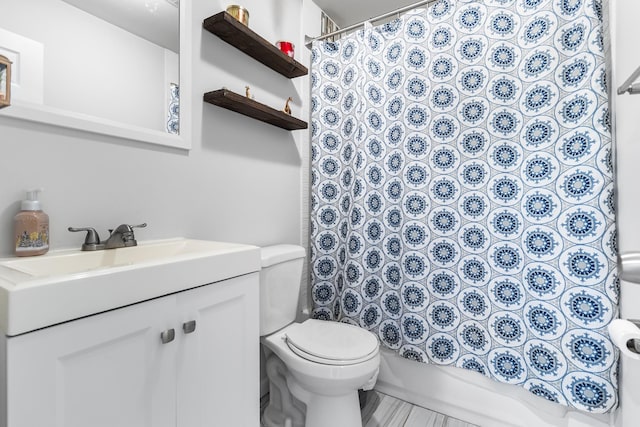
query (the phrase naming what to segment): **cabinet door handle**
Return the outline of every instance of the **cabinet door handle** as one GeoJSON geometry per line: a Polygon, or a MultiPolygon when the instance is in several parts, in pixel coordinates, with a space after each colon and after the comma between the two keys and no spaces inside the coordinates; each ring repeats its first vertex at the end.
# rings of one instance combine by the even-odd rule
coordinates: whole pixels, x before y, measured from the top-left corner
{"type": "Polygon", "coordinates": [[[194,320],[193,320],[183,323],[183,330],[185,334],[188,334],[194,332],[196,328],[196,321],[194,320]]]}
{"type": "Polygon", "coordinates": [[[161,332],[161,340],[163,344],[167,344],[175,339],[175,331],[172,327],[171,329],[161,332]]]}

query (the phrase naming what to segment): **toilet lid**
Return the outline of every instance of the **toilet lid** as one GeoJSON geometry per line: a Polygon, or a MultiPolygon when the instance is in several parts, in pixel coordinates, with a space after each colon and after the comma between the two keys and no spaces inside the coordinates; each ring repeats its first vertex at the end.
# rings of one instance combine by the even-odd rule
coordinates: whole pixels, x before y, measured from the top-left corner
{"type": "Polygon", "coordinates": [[[338,365],[354,364],[368,360],[378,352],[378,341],[374,334],[359,327],[339,322],[323,321],[315,319],[310,319],[286,331],[287,343],[291,350],[305,359],[319,363],[338,365]]]}

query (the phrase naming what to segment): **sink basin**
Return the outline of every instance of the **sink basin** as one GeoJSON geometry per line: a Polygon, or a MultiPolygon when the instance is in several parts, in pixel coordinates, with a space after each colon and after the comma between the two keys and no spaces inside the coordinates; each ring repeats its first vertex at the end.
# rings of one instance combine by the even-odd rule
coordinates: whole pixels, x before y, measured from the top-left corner
{"type": "Polygon", "coordinates": [[[61,275],[68,275],[115,267],[132,266],[139,264],[161,262],[194,256],[205,256],[212,251],[218,251],[229,245],[216,242],[182,239],[146,243],[132,247],[95,251],[62,251],[39,257],[21,258],[0,262],[0,266],[21,272],[33,277],[53,277],[61,275]]]}
{"type": "Polygon", "coordinates": [[[11,336],[165,295],[174,293],[234,277],[260,271],[260,249],[254,246],[221,242],[177,238],[147,242],[138,242],[139,246],[97,251],[63,250],[36,257],[0,259],[0,328],[6,335],[11,336]]]}

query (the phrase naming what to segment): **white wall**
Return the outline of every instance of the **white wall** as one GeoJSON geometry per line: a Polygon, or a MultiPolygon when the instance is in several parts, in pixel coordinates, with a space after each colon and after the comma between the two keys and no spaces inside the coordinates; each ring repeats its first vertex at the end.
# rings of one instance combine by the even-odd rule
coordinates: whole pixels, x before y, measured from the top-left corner
{"type": "Polygon", "coordinates": [[[640,201],[638,187],[638,162],[640,158],[640,96],[627,94],[618,95],[614,92],[640,65],[640,51],[637,46],[640,41],[640,29],[636,18],[640,15],[640,2],[632,0],[611,0],[615,10],[615,16],[612,25],[612,32],[614,51],[612,86],[615,115],[617,162],[618,205],[619,247],[620,253],[640,252],[640,224],[637,213],[640,208],[640,201]]]}
{"type": "Polygon", "coordinates": [[[3,17],[0,27],[43,44],[44,48],[44,104],[64,110],[78,112],[158,130],[164,130],[166,105],[164,101],[166,90],[164,75],[165,61],[165,49],[97,18],[60,0],[2,0],[3,17]]]}
{"type": "MultiPolygon", "coordinates": [[[[616,139],[616,148],[618,197],[617,198],[618,243],[620,254],[640,252],[640,222],[637,217],[640,207],[640,188],[638,184],[638,166],[640,162],[640,95],[615,95],[616,88],[625,81],[640,64],[640,51],[638,47],[640,40],[640,29],[637,18],[640,14],[640,3],[634,0],[610,0],[614,10],[612,18],[613,56],[612,96],[616,139]]],[[[625,356],[621,356],[619,379],[620,391],[620,409],[617,414],[616,427],[628,427],[638,425],[640,417],[640,362],[634,361],[625,356]]],[[[640,319],[640,285],[622,281],[621,285],[620,318],[640,319]]]]}
{"type": "MultiPolygon", "coordinates": [[[[303,131],[289,132],[202,102],[202,93],[225,86],[240,92],[248,83],[258,100],[280,109],[288,95],[294,97],[293,114],[304,114],[308,97],[308,77],[289,80],[253,60],[203,29],[201,24],[205,18],[224,9],[227,1],[192,1],[193,70],[190,77],[193,89],[193,150],[185,151],[25,122],[16,119],[0,118],[0,255],[9,256],[12,252],[12,219],[17,211],[25,189],[40,186],[45,188],[42,198],[44,208],[51,218],[51,244],[53,249],[79,247],[84,237],[67,231],[67,226],[94,226],[104,238],[107,230],[121,223],[148,223],[148,228],[136,231],[137,238],[143,240],[180,236],[263,245],[281,242],[301,243],[301,178],[304,159],[308,158],[308,134],[303,131]]],[[[269,40],[293,39],[301,50],[301,0],[246,0],[243,4],[251,11],[251,27],[269,40]]]]}

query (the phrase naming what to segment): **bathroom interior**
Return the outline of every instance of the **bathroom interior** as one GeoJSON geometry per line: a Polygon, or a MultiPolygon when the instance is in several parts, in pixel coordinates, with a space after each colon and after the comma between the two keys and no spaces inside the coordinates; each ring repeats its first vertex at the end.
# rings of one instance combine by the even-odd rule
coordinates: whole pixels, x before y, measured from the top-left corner
{"type": "Polygon", "coordinates": [[[640,244],[635,168],[640,158],[635,71],[640,67],[638,15],[640,4],[631,0],[242,0],[249,22],[229,21],[228,1],[114,0],[112,8],[82,0],[4,0],[1,5],[0,54],[11,61],[10,90],[11,104],[0,110],[0,167],[4,177],[0,195],[0,427],[51,426],[356,426],[635,427],[640,416],[640,359],[632,339],[640,330],[625,320],[639,319],[640,244]],[[320,392],[306,390],[291,376],[302,356],[281,345],[308,319],[317,320],[331,343],[310,342],[344,355],[355,341],[368,350],[344,363],[316,360],[312,368],[337,381],[356,365],[371,365],[357,385],[333,401],[320,392]],[[27,190],[40,189],[40,203],[49,218],[49,253],[31,257],[15,257],[14,222],[27,190]],[[574,162],[553,143],[528,146],[523,128],[552,117],[554,143],[573,133],[597,140],[597,145],[574,162]],[[471,217],[460,203],[478,189],[493,210],[513,213],[523,223],[518,238],[491,231],[491,215],[471,217]],[[81,251],[86,234],[68,228],[94,228],[104,240],[121,224],[134,225],[137,247],[81,251]],[[487,137],[487,147],[512,146],[517,167],[493,165],[489,148],[476,155],[462,150],[463,135],[476,131],[487,137]],[[293,281],[270,305],[294,307],[289,319],[264,332],[264,284],[293,281]],[[520,94],[547,84],[551,97],[532,110],[519,98],[497,100],[489,86],[501,76],[520,94]],[[291,78],[225,39],[250,33],[267,55],[303,71],[291,78]],[[594,193],[574,200],[562,194],[571,169],[593,172],[594,193]],[[524,164],[541,153],[552,155],[553,182],[525,182],[524,164]],[[598,232],[565,238],[562,224],[591,207],[598,232]],[[558,287],[546,296],[526,286],[527,271],[546,268],[555,273],[558,287]],[[524,218],[524,200],[532,194],[548,194],[555,211],[546,218],[524,218]],[[557,241],[548,254],[530,254],[521,244],[529,231],[545,230],[557,241]],[[524,319],[538,306],[561,317],[557,331],[542,333],[524,319]],[[575,320],[570,309],[578,293],[600,302],[598,319],[575,320]],[[520,67],[537,50],[553,53],[550,71],[524,77],[520,67]],[[596,276],[579,277],[567,270],[574,252],[595,254],[596,276]],[[493,200],[488,188],[510,175],[520,186],[516,200],[493,200]],[[580,336],[604,353],[597,362],[574,359],[569,347],[580,336]],[[558,124],[565,108],[577,93],[587,100],[585,117],[558,124]],[[562,69],[582,58],[589,76],[564,88],[562,69]],[[464,227],[482,231],[488,240],[477,252],[458,241],[464,227]],[[453,147],[458,156],[452,169],[429,164],[437,148],[453,147]],[[540,16],[550,25],[549,34],[536,41],[522,40],[522,33],[540,16]],[[489,305],[482,314],[466,312],[460,298],[476,291],[489,305]],[[511,67],[490,61],[497,46],[510,47],[519,65],[511,67]],[[450,212],[456,231],[438,233],[433,227],[435,211],[450,212]],[[464,86],[465,71],[485,71],[486,81],[478,93],[464,86]],[[461,334],[473,327],[487,336],[487,347],[472,349],[461,334]],[[451,88],[457,101],[450,109],[433,103],[435,89],[451,88]],[[562,37],[581,25],[589,31],[567,54],[562,37]],[[438,293],[435,273],[456,277],[455,294],[438,293]],[[482,280],[470,279],[462,266],[479,259],[489,272],[482,280]],[[464,169],[481,164],[487,173],[479,187],[465,180],[464,169]],[[510,318],[521,335],[504,339],[491,326],[510,318]],[[435,323],[435,306],[452,308],[455,327],[435,323]],[[491,129],[499,112],[509,112],[518,130],[491,129]],[[516,303],[499,300],[497,287],[507,282],[522,299],[516,303]],[[438,242],[452,242],[454,262],[434,258],[438,242]],[[407,197],[426,196],[432,210],[416,215],[407,197]],[[464,105],[473,101],[489,110],[463,123],[464,105]],[[557,365],[546,373],[532,366],[534,350],[557,365]],[[434,183],[449,179],[454,185],[455,201],[446,200],[434,183]],[[477,60],[464,57],[463,41],[477,41],[482,54],[477,60]],[[496,249],[508,249],[520,265],[497,265],[496,249]],[[295,62],[277,50],[276,41],[292,41],[295,62]],[[437,75],[436,59],[451,59],[451,75],[437,75]],[[465,11],[476,11],[483,24],[475,28],[461,17],[465,11]],[[508,378],[499,371],[519,361],[521,372],[508,378]],[[451,343],[449,356],[436,355],[436,341],[451,343]],[[428,154],[417,154],[409,142],[426,141],[428,154]],[[394,206],[404,216],[402,225],[391,224],[394,206]],[[389,75],[400,69],[402,83],[398,90],[389,75]],[[269,277],[271,269],[296,264],[293,268],[269,277]],[[135,9],[147,24],[125,17],[135,9]],[[148,25],[155,29],[153,38],[137,31],[148,25]],[[407,228],[427,236],[419,245],[407,228]],[[424,83],[422,95],[404,82],[424,83]],[[394,180],[402,184],[398,198],[391,191],[394,180]],[[399,271],[400,283],[387,274],[393,266],[399,271]],[[358,76],[352,83],[343,79],[348,69],[358,76]],[[402,161],[397,171],[391,159],[396,152],[402,161]],[[326,39],[320,36],[342,29],[350,30],[326,39]],[[354,131],[344,135],[347,120],[353,120],[354,131]],[[371,235],[372,225],[383,231],[381,239],[371,235]],[[138,254],[119,262],[116,254],[138,254]],[[361,184],[367,189],[361,197],[354,188],[361,184]],[[513,26],[490,28],[489,21],[513,26]],[[408,295],[425,297],[418,305],[408,295]],[[353,248],[355,235],[364,247],[353,248]]]}

